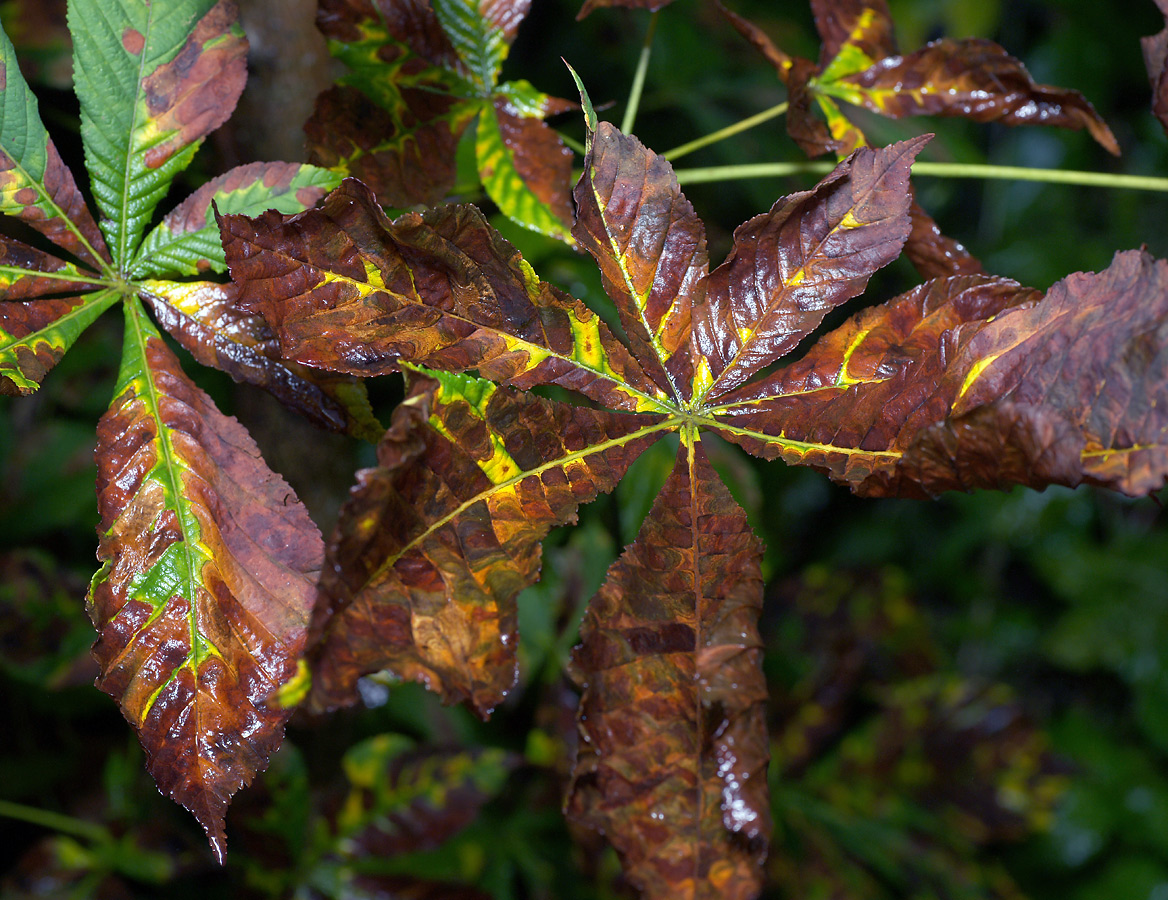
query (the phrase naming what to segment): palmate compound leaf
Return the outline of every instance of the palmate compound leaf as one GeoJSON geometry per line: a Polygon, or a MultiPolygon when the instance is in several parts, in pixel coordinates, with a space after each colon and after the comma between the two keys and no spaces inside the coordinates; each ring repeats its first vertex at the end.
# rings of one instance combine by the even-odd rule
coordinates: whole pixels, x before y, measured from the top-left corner
{"type": "Polygon", "coordinates": [[[188,380],[137,302],[129,301],[123,362],[113,403],[98,426],[99,571],[93,581],[87,606],[100,636],[93,649],[102,669],[98,685],[113,697],[138,733],[159,788],[197,816],[221,862],[225,851],[223,820],[231,795],[254,777],[280,742],[291,705],[283,695],[297,676],[322,553],[321,537],[289,486],[261,462],[258,449],[239,423],[219,413],[206,395],[188,380]]]}
{"type": "MultiPolygon", "coordinates": [[[[811,339],[828,310],[861,292],[870,274],[896,257],[910,230],[909,166],[924,139],[856,152],[812,190],[792,195],[738,229],[731,258],[708,274],[701,229],[667,165],[633,139],[602,123],[592,136],[580,187],[576,239],[596,258],[631,339],[627,350],[576,303],[540,283],[524,262],[470,210],[454,208],[386,222],[367,193],[348,181],[318,208],[296,216],[223,217],[226,255],[244,305],[265,316],[289,357],[337,371],[380,372],[417,366],[469,369],[510,386],[494,389],[481,380],[429,371],[381,444],[380,467],[362,474],[332,544],[313,627],[313,706],[352,702],[357,675],[382,666],[489,709],[513,679],[510,597],[535,576],[536,545],[546,528],[615,480],[637,441],[680,430],[693,452],[594,604],[589,642],[624,641],[626,672],[698,664],[681,618],[659,630],[681,642],[677,657],[661,653],[659,634],[634,627],[624,636],[609,613],[627,608],[660,616],[665,602],[645,585],[682,557],[751,559],[738,517],[700,457],[697,432],[713,429],[758,455],[812,465],[861,493],[926,495],[947,489],[1092,480],[1146,491],[1168,467],[1151,444],[1160,402],[1162,263],[1069,280],[1046,300],[1013,282],[978,275],[938,279],[858,315],[812,344],[799,361],[772,372],[772,365],[811,339]],[[1095,347],[1092,384],[1114,385],[1102,393],[1047,388],[1075,371],[1053,370],[1066,343],[1095,347]],[[604,464],[604,482],[588,474],[565,507],[546,504],[570,455],[604,464]],[[562,406],[515,391],[550,382],[573,388],[616,412],[562,406]],[[564,421],[582,416],[600,431],[578,444],[564,421]],[[1076,309],[1092,296],[1091,329],[1078,339],[1076,309]],[[679,495],[701,509],[681,528],[679,495]],[[515,503],[514,490],[537,498],[515,503]]],[[[698,822],[688,831],[628,786],[649,763],[632,765],[645,735],[622,726],[592,734],[612,709],[630,711],[627,679],[588,676],[588,652],[580,651],[591,710],[582,724],[596,754],[571,801],[573,815],[615,837],[633,879],[663,897],[754,897],[766,829],[757,795],[733,801],[764,764],[765,738],[749,729],[755,713],[722,707],[740,753],[700,794],[678,800],[698,822]]],[[[730,758],[690,720],[669,733],[679,751],[668,762],[670,776],[694,779],[730,758]]],[[[730,607],[744,637],[722,643],[740,686],[751,681],[753,600],[738,592],[730,607]]],[[[719,609],[699,578],[670,609],[703,635],[719,635],[719,609]]],[[[726,589],[746,591],[728,575],[726,589]]]]}
{"type": "Polygon", "coordinates": [[[478,117],[475,151],[479,177],[487,193],[504,214],[525,227],[570,242],[571,207],[568,197],[572,154],[543,120],[572,106],[540,92],[524,81],[497,83],[500,70],[531,0],[331,0],[321,0],[317,25],[330,41],[330,51],[350,68],[338,86],[321,94],[306,128],[311,162],[345,171],[363,179],[387,206],[402,207],[443,200],[455,184],[457,147],[464,130],[478,117]]]}
{"type": "Polygon", "coordinates": [[[73,0],[69,7],[70,29],[75,41],[75,86],[81,109],[81,129],[94,196],[104,216],[102,227],[117,263],[127,265],[158,202],[164,197],[174,177],[188,166],[203,138],[229,118],[246,80],[246,40],[237,23],[237,9],[230,0],[174,0],[165,4],[138,0],[73,0]]]}
{"type": "Polygon", "coordinates": [[[683,439],[675,466],[634,543],[613,566],[588,609],[572,664],[583,687],[579,722],[581,745],[569,790],[568,815],[604,833],[623,858],[626,877],[649,898],[748,898],[757,895],[771,825],[766,780],[768,754],[762,650],[756,622],[762,605],[761,542],[751,532],[745,516],[709,464],[699,441],[683,439]]]}
{"type": "Polygon", "coordinates": [[[195,813],[222,859],[224,811],[231,794],[250,780],[279,741],[287,711],[278,691],[297,672],[322,549],[320,536],[291,491],[259,461],[259,451],[237,422],[222,415],[185,377],[143,313],[138,294],[147,294],[160,316],[198,356],[240,374],[251,365],[257,380],[311,407],[314,403],[350,428],[359,426],[362,395],[333,376],[317,380],[331,396],[318,401],[271,358],[274,341],[235,312],[219,312],[222,290],[162,280],[134,281],[144,273],[175,275],[224,267],[209,206],[213,198],[228,210],[301,209],[338,180],[329,173],[284,163],[242,168],[219,179],[161,223],[143,248],[140,233],[176,174],[190,160],[203,136],[229,116],[244,80],[243,41],[232,3],[195,0],[150,3],[143,0],[77,1],[70,5],[83,142],[111,253],[47,136],[5,37],[0,39],[3,91],[0,109],[0,212],[22,218],[82,262],[75,264],[4,238],[0,258],[0,391],[29,393],[86,326],[114,302],[123,302],[127,325],[117,396],[98,429],[100,571],[93,581],[89,610],[101,633],[95,651],[102,668],[99,681],[138,730],[161,788],[195,813]]]}
{"type": "MultiPolygon", "coordinates": [[[[1034,83],[1023,65],[989,40],[939,40],[912,54],[899,56],[886,0],[813,0],[816,26],[823,40],[819,64],[785,54],[759,27],[720,6],[729,22],[769,60],[788,88],[790,104],[787,119],[788,133],[810,157],[831,151],[841,158],[868,141],[860,128],[845,116],[837,101],[863,107],[892,118],[920,115],[960,116],[981,122],[996,121],[1010,125],[1039,124],[1086,130],[1111,153],[1120,152],[1113,134],[1080,93],[1034,83]],[[816,116],[811,107],[817,106],[823,118],[816,116]]],[[[904,251],[924,278],[983,273],[980,262],[959,243],[942,234],[930,216],[914,202],[912,231],[904,251]]]]}

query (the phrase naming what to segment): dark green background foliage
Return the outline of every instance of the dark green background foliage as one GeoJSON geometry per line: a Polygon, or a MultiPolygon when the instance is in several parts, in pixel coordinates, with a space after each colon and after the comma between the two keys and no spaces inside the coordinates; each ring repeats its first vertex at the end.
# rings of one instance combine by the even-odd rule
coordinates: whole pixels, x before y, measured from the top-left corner
{"type": "MultiPolygon", "coordinates": [[[[1155,500],[1132,501],[1088,489],[944,497],[936,502],[858,500],[814,471],[759,464],[725,446],[713,458],[766,543],[768,673],[776,754],[771,768],[776,826],[770,870],[773,897],[1168,898],[1168,520],[1155,500]]],[[[575,701],[563,673],[580,614],[606,568],[637,530],[669,468],[674,448],[659,445],[641,459],[615,494],[582,509],[582,527],[553,536],[545,550],[544,581],[523,597],[520,687],[487,725],[438,703],[417,686],[368,685],[367,708],[317,723],[295,719],[270,770],[238,798],[227,820],[232,849],[225,870],[215,867],[193,820],[154,789],[116,707],[93,687],[83,595],[94,566],[93,424],[108,403],[119,342],[117,325],[109,318],[88,331],[36,395],[0,407],[0,799],[66,815],[56,829],[0,816],[0,892],[5,896],[167,897],[332,895],[370,875],[412,875],[468,882],[496,899],[621,897],[616,860],[588,835],[570,835],[559,812],[575,701]],[[345,794],[341,758],[357,741],[392,732],[445,748],[494,748],[515,754],[481,785],[485,805],[475,822],[438,847],[367,856],[331,836],[345,794]]],[[[1151,115],[1138,38],[1164,27],[1152,0],[1115,5],[1087,0],[889,0],[904,48],[941,35],[991,37],[1025,62],[1036,80],[1083,91],[1114,130],[1124,153],[1113,160],[1082,132],[983,126],[959,120],[863,121],[879,144],[936,129],[926,159],[1168,175],[1168,141],[1151,115]]],[[[946,232],[961,240],[995,272],[1044,289],[1071,271],[1104,269],[1115,251],[1144,245],[1168,257],[1168,200],[1165,195],[1061,186],[920,178],[917,196],[946,232]]],[[[636,134],[660,152],[773,105],[785,96],[777,78],[708,4],[679,0],[661,14],[636,134]]],[[[577,67],[593,99],[619,121],[648,15],[613,8],[574,23],[574,3],[537,0],[502,73],[567,97],[574,93],[559,56],[577,67]]],[[[257,393],[190,364],[187,371],[252,430],[273,467],[284,472],[326,531],[357,466],[371,463],[371,448],[311,431],[257,393]]],[[[696,185],[685,190],[709,229],[712,260],[724,257],[733,227],[812,178],[696,185]]],[[[543,277],[603,310],[598,274],[585,257],[498,220],[543,277]]],[[[800,159],[778,119],[679,161],[678,168],[800,159]]],[[[804,4],[741,0],[732,5],[789,50],[814,59],[818,43],[804,4]]],[[[203,151],[188,180],[246,160],[268,123],[251,116],[203,151]]],[[[40,86],[43,115],[66,156],[76,144],[70,94],[40,86]]],[[[876,278],[865,296],[877,302],[912,286],[916,274],[901,260],[876,278]]],[[[389,383],[371,386],[385,421],[399,387],[389,383]]],[[[568,114],[552,124],[581,140],[583,124],[568,114]]]]}

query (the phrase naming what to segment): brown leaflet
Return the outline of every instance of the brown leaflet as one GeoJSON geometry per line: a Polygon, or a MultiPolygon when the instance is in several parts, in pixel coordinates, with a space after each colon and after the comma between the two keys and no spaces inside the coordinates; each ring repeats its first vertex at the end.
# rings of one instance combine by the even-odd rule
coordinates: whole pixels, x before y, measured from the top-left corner
{"type": "Polygon", "coordinates": [[[538,281],[514,248],[500,237],[473,206],[452,206],[404,216],[390,224],[368,188],[349,178],[317,208],[289,217],[270,211],[257,219],[226,215],[220,219],[226,256],[244,309],[261,314],[277,334],[286,357],[311,366],[358,375],[398,371],[399,361],[452,370],[476,368],[487,378],[523,388],[555,382],[613,408],[634,409],[651,407],[660,391],[607,327],[581,303],[538,281]]]}
{"type": "Polygon", "coordinates": [[[706,304],[694,324],[696,347],[711,378],[707,395],[711,400],[743,383],[749,376],[787,353],[816,328],[829,310],[862,292],[872,272],[896,258],[909,232],[908,176],[912,161],[931,134],[876,150],[860,149],[811,191],[793,194],[776,202],[770,212],[751,219],[736,230],[732,255],[708,277],[706,304]]]}
{"type": "Polygon", "coordinates": [[[375,442],[381,434],[370,413],[361,416],[359,403],[364,394],[359,382],[353,377],[319,371],[282,359],[275,336],[261,317],[241,311],[236,304],[237,287],[233,284],[158,282],[147,282],[141,296],[150,306],[159,324],[202,364],[225,371],[236,381],[259,386],[322,429],[348,433],[375,442]]]}
{"type": "MultiPolygon", "coordinates": [[[[812,158],[828,152],[844,155],[849,151],[844,149],[844,142],[833,136],[824,121],[814,113],[812,107],[815,97],[807,82],[815,75],[814,63],[802,58],[795,58],[787,77],[788,95],[787,129],[789,135],[806,155],[812,158]]],[[[859,140],[855,146],[866,145],[865,141],[859,140]]]]}
{"type": "Polygon", "coordinates": [[[601,122],[592,137],[583,175],[574,191],[578,211],[573,235],[597,261],[607,294],[614,300],[635,358],[654,378],[658,385],[682,401],[690,399],[694,362],[691,341],[691,309],[702,303],[708,259],[704,226],[681,191],[670,164],[633,137],[625,135],[609,123],[601,122]]]}
{"type": "MultiPolygon", "coordinates": [[[[98,268],[110,258],[102,235],[82,197],[71,172],[62,160],[53,142],[49,139],[46,150],[47,157],[41,182],[46,193],[43,197],[37,187],[27,183],[27,177],[21,173],[9,175],[19,163],[0,148],[0,198],[7,214],[14,215],[78,258],[98,268]],[[51,209],[44,209],[44,203],[51,204],[51,209]],[[64,217],[54,214],[59,209],[64,217]],[[91,246],[99,255],[90,252],[91,246]]],[[[4,79],[0,62],[0,91],[4,79]]]]}
{"type": "Polygon", "coordinates": [[[42,298],[26,302],[0,302],[0,395],[26,395],[35,391],[50,369],[54,367],[83,330],[114,302],[113,295],[100,293],[68,298],[42,298]]]}
{"type": "MultiPolygon", "coordinates": [[[[502,137],[507,147],[512,151],[515,170],[532,194],[549,208],[554,215],[568,227],[574,221],[574,212],[566,186],[570,184],[573,153],[562,142],[557,134],[542,119],[518,114],[505,95],[496,95],[492,101],[502,137]]],[[[551,110],[555,112],[563,111],[564,101],[549,97],[551,110]]],[[[545,109],[545,115],[552,113],[545,109]]]]}
{"type": "Polygon", "coordinates": [[[1164,402],[1168,371],[1168,263],[1143,251],[1118,252],[1109,268],[1101,273],[1074,273],[1053,286],[1041,303],[998,316],[969,343],[960,362],[970,374],[960,383],[952,412],[957,418],[1004,400],[1016,406],[1055,410],[1077,429],[1084,442],[1081,478],[1137,497],[1162,487],[1168,474],[1168,402],[1164,402]]]}
{"type": "Polygon", "coordinates": [[[975,257],[959,242],[943,234],[935,221],[917,202],[914,197],[910,206],[911,231],[904,247],[904,253],[922,277],[926,279],[949,276],[986,274],[981,262],[975,257]]]}
{"type": "Polygon", "coordinates": [[[96,289],[97,285],[82,280],[89,274],[56,257],[7,236],[0,235],[0,294],[5,300],[12,301],[40,297],[55,293],[76,293],[96,289]],[[37,272],[56,277],[38,277],[37,272]]]}
{"type": "Polygon", "coordinates": [[[864,310],[816,342],[803,358],[760,382],[744,386],[722,398],[713,413],[721,434],[758,456],[817,467],[857,491],[869,492],[864,483],[878,474],[891,471],[923,432],[946,418],[960,385],[945,380],[951,368],[963,377],[969,368],[953,364],[986,320],[1012,309],[1038,301],[1040,293],[1007,280],[978,275],[933,280],[880,306],[864,310]]]}
{"type": "Polygon", "coordinates": [[[246,81],[247,40],[237,25],[238,11],[232,0],[220,0],[197,24],[176,56],[146,77],[141,85],[153,129],[166,137],[146,150],[143,163],[151,170],[160,167],[177,152],[201,139],[224,123],[234,109],[246,81]]]}
{"type": "Polygon", "coordinates": [[[870,59],[877,60],[897,53],[897,45],[893,33],[891,16],[886,0],[810,0],[817,30],[822,40],[819,70],[824,69],[838,54],[845,45],[854,46],[870,59]]]}
{"type": "Polygon", "coordinates": [[[715,5],[719,11],[743,37],[753,45],[774,67],[783,81],[788,84],[788,72],[796,60],[783,51],[757,26],[725,7],[719,0],[715,0],[715,5]]]}
{"type": "MultiPolygon", "coordinates": [[[[389,34],[424,59],[444,68],[458,69],[460,62],[437,17],[429,0],[319,0],[315,24],[325,37],[344,43],[357,43],[365,37],[362,27],[367,23],[383,23],[389,34]]],[[[379,49],[379,55],[387,62],[394,61],[400,51],[390,45],[379,49]]]]}
{"type": "Polygon", "coordinates": [[[99,634],[93,650],[103,672],[97,685],[113,697],[138,733],[159,788],[197,816],[221,861],[226,847],[222,822],[231,795],[263,769],[280,741],[289,710],[280,703],[279,692],[297,673],[322,552],[320,536],[290,487],[261,462],[259,450],[238,422],[219,413],[209,398],[186,378],[172,353],[139,314],[127,313],[127,354],[142,366],[123,367],[117,396],[98,426],[99,559],[105,563],[93,582],[87,608],[99,634]]]}
{"type": "Polygon", "coordinates": [[[595,10],[600,8],[619,7],[638,9],[644,9],[654,12],[667,6],[673,0],[586,0],[576,17],[578,22],[595,10]]]}
{"type": "MultiPolygon", "coordinates": [[[[1168,132],[1168,25],[1162,31],[1154,35],[1141,38],[1141,46],[1152,90],[1152,111],[1163,128],[1168,132]]],[[[1156,0],[1157,5],[1164,17],[1168,21],[1168,0],[1156,0]]]]}
{"type": "Polygon", "coordinates": [[[354,87],[338,86],[319,94],[312,116],[305,125],[310,162],[325,167],[342,166],[370,186],[387,206],[406,207],[417,203],[434,204],[445,199],[456,178],[456,146],[469,120],[466,116],[451,118],[457,99],[431,90],[404,88],[400,92],[405,105],[400,126],[390,113],[354,87]]]}
{"type": "Polygon", "coordinates": [[[915,115],[959,116],[981,122],[994,121],[1009,125],[1050,125],[1077,130],[1086,128],[1095,140],[1115,156],[1120,152],[1113,134],[1080,92],[1036,84],[1023,65],[997,44],[983,39],[952,40],[940,39],[905,57],[886,57],[864,71],[843,77],[832,86],[847,92],[844,99],[893,118],[915,115]]]}
{"type": "Polygon", "coordinates": [[[766,688],[761,668],[762,646],[756,623],[762,604],[761,543],[750,531],[746,518],[709,464],[700,445],[691,448],[682,444],[673,470],[635,541],[609,570],[606,581],[589,606],[572,662],[584,687],[579,716],[581,745],[566,805],[571,819],[603,833],[621,855],[626,877],[649,900],[680,897],[709,900],[749,900],[758,894],[771,825],[765,772],[769,755],[765,717],[766,688]]]}
{"type": "Polygon", "coordinates": [[[854,488],[862,496],[883,496],[934,497],[948,490],[1006,489],[1018,485],[1042,488],[1052,484],[1073,486],[1082,482],[1084,442],[1082,433],[1061,411],[1048,407],[1021,405],[1005,400],[942,421],[922,432],[891,467],[880,469],[854,488]]]}
{"type": "Polygon", "coordinates": [[[448,702],[467,700],[484,719],[509,692],[516,676],[516,594],[538,578],[541,540],[552,527],[574,519],[577,506],[611,490],[632,461],[661,434],[654,417],[628,416],[566,405],[500,389],[484,381],[440,373],[440,382],[420,378],[406,402],[399,406],[378,450],[379,467],[361,471],[330,543],[311,630],[310,650],[314,673],[310,707],[321,711],[353,703],[360,676],[387,668],[403,679],[421,681],[448,702]]]}

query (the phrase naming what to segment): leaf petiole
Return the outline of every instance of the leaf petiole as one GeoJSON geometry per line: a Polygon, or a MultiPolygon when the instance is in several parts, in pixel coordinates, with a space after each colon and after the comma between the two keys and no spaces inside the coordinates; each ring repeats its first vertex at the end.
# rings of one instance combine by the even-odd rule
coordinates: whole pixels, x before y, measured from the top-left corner
{"type": "MultiPolygon", "coordinates": [[[[916,162],[912,168],[913,175],[953,178],[971,178],[1027,181],[1122,189],[1168,192],[1168,178],[1075,170],[1064,170],[983,164],[916,162]]],[[[677,170],[676,174],[680,184],[689,184],[769,177],[783,177],[798,174],[828,174],[835,166],[829,162],[791,162],[719,166],[677,170]]]]}
{"type": "Polygon", "coordinates": [[[657,21],[658,13],[654,12],[651,16],[639,57],[620,130],[626,134],[632,132],[644,87],[657,21]]]}
{"type": "Polygon", "coordinates": [[[771,119],[785,114],[788,107],[788,102],[784,101],[765,110],[726,127],[676,147],[662,154],[664,159],[672,161],[700,149],[742,132],[771,119]]]}
{"type": "Polygon", "coordinates": [[[83,838],[96,842],[106,842],[112,839],[108,830],[97,824],[52,811],[0,799],[0,816],[25,822],[53,830],[61,833],[83,838]]]}

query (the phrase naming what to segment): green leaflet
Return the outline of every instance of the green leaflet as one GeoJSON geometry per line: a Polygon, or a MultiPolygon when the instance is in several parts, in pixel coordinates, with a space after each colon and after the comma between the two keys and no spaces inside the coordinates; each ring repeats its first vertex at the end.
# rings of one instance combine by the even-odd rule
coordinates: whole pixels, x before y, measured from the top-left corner
{"type": "Polygon", "coordinates": [[[477,169],[484,188],[503,213],[525,227],[570,243],[572,211],[568,195],[572,156],[555,132],[542,123],[545,116],[571,106],[537,91],[525,80],[498,84],[500,70],[528,6],[523,3],[477,3],[472,0],[438,0],[431,6],[420,6],[409,15],[387,21],[373,5],[352,4],[323,22],[331,53],[350,68],[337,87],[321,95],[308,125],[310,159],[317,164],[343,169],[365,181],[386,207],[405,207],[421,202],[433,205],[446,197],[454,186],[459,136],[477,115],[479,121],[476,143],[477,169]]]}
{"type": "Polygon", "coordinates": [[[105,251],[101,236],[86,209],[72,175],[62,162],[39,116],[36,100],[20,71],[13,46],[7,35],[0,29],[0,213],[21,218],[63,247],[95,265],[99,265],[105,251]]]}
{"type": "Polygon", "coordinates": [[[127,299],[123,358],[114,399],[98,426],[99,559],[105,563],[92,582],[87,608],[99,634],[93,653],[102,670],[97,685],[113,697],[137,731],[160,789],[190,810],[202,824],[221,862],[225,849],[223,821],[231,795],[263,768],[280,740],[289,711],[280,701],[284,685],[296,678],[322,548],[319,534],[287,483],[265,466],[253,441],[235,420],[223,415],[187,377],[136,299],[127,299]]]}
{"type": "Polygon", "coordinates": [[[75,41],[74,82],[81,109],[81,131],[95,199],[105,218],[102,226],[117,261],[129,261],[144,227],[174,178],[189,164],[203,136],[227,119],[247,76],[243,58],[247,44],[237,24],[225,33],[224,20],[234,12],[226,3],[213,4],[212,0],[169,0],[165,3],[149,3],[144,0],[75,0],[69,6],[69,25],[75,41]],[[222,102],[201,106],[193,97],[210,86],[222,102]]]}
{"type": "Polygon", "coordinates": [[[572,156],[552,130],[543,123],[540,108],[548,97],[539,93],[533,98],[526,91],[507,92],[484,106],[478,120],[476,139],[477,168],[484,188],[503,214],[527,228],[572,244],[571,225],[572,215],[566,196],[556,187],[569,179],[572,156]]]}
{"type": "Polygon", "coordinates": [[[137,277],[168,275],[199,275],[208,270],[223,272],[226,267],[215,213],[257,215],[268,209],[275,209],[283,213],[296,213],[313,204],[322,196],[340,183],[342,175],[310,165],[282,163],[254,163],[239,167],[207,183],[167,216],[144,240],[131,267],[131,274],[137,277]]]}
{"type": "Polygon", "coordinates": [[[112,291],[102,291],[85,297],[54,300],[40,300],[26,303],[0,302],[0,393],[30,394],[36,390],[46,373],[64,354],[83,331],[117,300],[118,295],[112,291]]]}
{"type": "Polygon", "coordinates": [[[491,93],[497,82],[498,73],[509,52],[509,41],[504,30],[495,26],[482,15],[475,0],[434,0],[433,7],[442,26],[460,58],[469,70],[478,94],[485,97],[491,93]]]}

